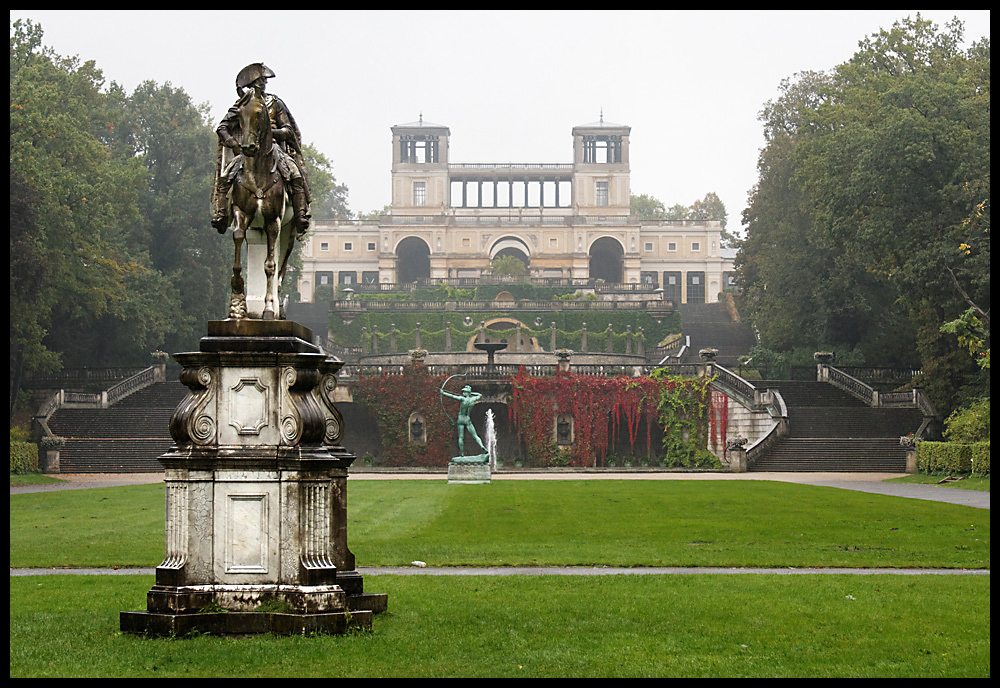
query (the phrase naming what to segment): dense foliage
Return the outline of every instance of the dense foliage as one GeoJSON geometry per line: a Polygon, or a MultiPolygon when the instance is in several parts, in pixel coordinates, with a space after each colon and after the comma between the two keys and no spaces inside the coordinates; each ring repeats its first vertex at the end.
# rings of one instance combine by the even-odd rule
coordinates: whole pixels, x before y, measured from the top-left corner
{"type": "MultiPolygon", "coordinates": [[[[210,228],[210,193],[218,143],[205,106],[195,105],[183,89],[146,81],[129,94],[113,82],[108,85],[95,63],[60,56],[42,45],[42,28],[21,19],[10,26],[10,320],[11,398],[15,398],[21,374],[67,367],[146,365],[153,350],[175,351],[196,348],[206,320],[225,317],[233,243],[210,228]]],[[[306,146],[319,216],[339,216],[346,213],[346,188],[336,184],[326,157],[306,146]]]]}
{"type": "MultiPolygon", "coordinates": [[[[451,324],[452,351],[464,350],[468,340],[477,334],[479,323],[501,317],[507,320],[514,318],[527,325],[521,329],[522,338],[535,337],[544,350],[550,350],[552,321],[556,323],[556,348],[568,348],[574,351],[582,351],[583,324],[587,325],[587,352],[602,352],[606,350],[608,325],[613,331],[613,348],[616,353],[626,353],[629,326],[632,332],[632,352],[637,352],[641,327],[644,345],[648,350],[669,335],[680,331],[680,316],[676,312],[658,322],[643,311],[517,311],[512,313],[484,310],[458,313],[441,311],[405,312],[365,312],[346,325],[334,314],[330,319],[329,330],[335,342],[344,346],[357,346],[363,343],[371,351],[373,333],[378,332],[380,354],[389,352],[390,332],[395,331],[396,351],[402,352],[416,347],[416,330],[419,322],[421,335],[420,347],[432,351],[445,351],[446,327],[451,324]],[[542,325],[530,326],[536,319],[540,319],[542,325]]],[[[515,328],[488,329],[489,338],[513,340],[515,328]]]]}
{"type": "Polygon", "coordinates": [[[989,379],[959,347],[954,334],[941,328],[973,307],[986,314],[984,338],[988,361],[988,318],[990,294],[990,48],[988,38],[962,50],[962,24],[956,20],[942,30],[917,16],[861,41],[857,54],[828,73],[804,73],[782,83],[781,96],[761,113],[767,143],[759,158],[759,179],[743,217],[748,230],[737,261],[744,292],[744,309],[760,334],[762,345],[780,353],[800,347],[858,352],[869,365],[919,365],[924,372],[920,383],[943,414],[989,388],[989,379]]]}
{"type": "Polygon", "coordinates": [[[431,375],[424,366],[406,366],[402,375],[379,375],[363,377],[353,387],[354,400],[374,413],[382,444],[384,466],[445,466],[451,458],[453,427],[441,401],[440,389],[447,377],[431,375]],[[422,444],[409,442],[409,418],[413,412],[419,412],[424,418],[426,441],[422,444]]]}
{"type": "Polygon", "coordinates": [[[708,426],[713,416],[708,412],[711,398],[707,379],[676,378],[660,371],[649,377],[620,377],[608,378],[560,372],[554,377],[532,378],[522,368],[513,380],[510,412],[533,465],[603,466],[610,446],[614,445],[616,436],[625,435],[634,453],[640,427],[645,428],[645,456],[655,456],[652,444],[653,428],[658,426],[663,434],[663,452],[668,466],[695,466],[711,460],[706,451],[708,426]],[[573,443],[561,450],[553,442],[553,431],[558,414],[570,414],[573,419],[573,443]]]}
{"type": "Polygon", "coordinates": [[[39,468],[38,461],[38,447],[35,443],[31,442],[29,433],[17,428],[11,428],[9,445],[10,449],[10,474],[25,474],[38,472],[39,468]]]}
{"type": "Polygon", "coordinates": [[[61,57],[41,46],[41,27],[20,20],[12,25],[10,42],[11,330],[12,369],[29,371],[71,366],[146,363],[152,349],[190,345],[216,305],[225,303],[226,277],[206,268],[222,256],[219,238],[207,231],[208,199],[214,156],[213,136],[204,114],[181,89],[145,82],[130,95],[113,83],[108,87],[95,63],[61,57]]]}
{"type": "Polygon", "coordinates": [[[917,442],[917,469],[923,473],[961,475],[990,475],[990,441],[970,443],[950,442],[917,442]]]}

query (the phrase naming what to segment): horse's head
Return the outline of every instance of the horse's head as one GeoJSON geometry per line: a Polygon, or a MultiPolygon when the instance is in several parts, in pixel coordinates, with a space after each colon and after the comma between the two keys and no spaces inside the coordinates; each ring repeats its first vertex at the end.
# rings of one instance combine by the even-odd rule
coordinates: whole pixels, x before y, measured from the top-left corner
{"type": "Polygon", "coordinates": [[[240,109],[241,147],[245,155],[252,157],[262,150],[266,152],[270,150],[272,141],[270,116],[263,94],[263,88],[255,85],[247,91],[240,109]]]}

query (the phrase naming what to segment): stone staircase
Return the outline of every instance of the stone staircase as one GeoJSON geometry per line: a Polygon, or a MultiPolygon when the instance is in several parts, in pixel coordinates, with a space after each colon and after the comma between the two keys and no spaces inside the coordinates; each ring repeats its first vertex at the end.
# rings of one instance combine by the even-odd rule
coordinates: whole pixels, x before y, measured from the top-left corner
{"type": "Polygon", "coordinates": [[[60,452],[60,470],[65,473],[124,473],[157,472],[164,470],[156,458],[168,450],[172,444],[168,428],[170,417],[188,391],[181,383],[176,381],[156,383],[131,395],[106,409],[58,409],[49,420],[49,426],[53,433],[66,439],[66,443],[60,452]]]}
{"type": "Polygon", "coordinates": [[[719,353],[716,359],[720,364],[728,368],[735,368],[738,357],[747,354],[755,342],[752,331],[746,324],[733,322],[724,304],[719,302],[704,304],[684,304],[679,306],[682,322],[683,334],[690,337],[691,346],[684,358],[683,363],[699,363],[698,351],[703,348],[717,348],[719,353]]]}
{"type": "Polygon", "coordinates": [[[827,382],[756,381],[758,389],[777,389],[786,403],[790,434],[777,442],[766,455],[757,461],[752,471],[814,471],[903,473],[906,467],[906,450],[899,445],[899,437],[918,430],[922,421],[922,413],[914,408],[872,408],[827,382]]]}

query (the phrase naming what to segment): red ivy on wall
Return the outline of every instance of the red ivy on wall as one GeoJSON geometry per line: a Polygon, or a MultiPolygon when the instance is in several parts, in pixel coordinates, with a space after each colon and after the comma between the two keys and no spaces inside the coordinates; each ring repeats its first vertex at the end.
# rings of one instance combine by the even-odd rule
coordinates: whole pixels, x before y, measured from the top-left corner
{"type": "Polygon", "coordinates": [[[374,412],[381,436],[384,464],[388,466],[446,466],[451,458],[453,427],[441,404],[439,390],[446,376],[431,376],[423,366],[406,366],[402,375],[385,375],[361,378],[354,386],[354,399],[374,412]],[[418,411],[424,416],[426,444],[410,444],[408,422],[413,411],[418,411]]]}
{"type": "MultiPolygon", "coordinates": [[[[707,380],[660,377],[625,377],[607,378],[560,372],[554,377],[531,378],[522,367],[513,380],[509,412],[532,464],[544,466],[560,463],[578,466],[602,466],[610,446],[625,434],[634,451],[644,419],[646,455],[653,456],[652,427],[660,425],[675,453],[681,448],[705,445],[709,425],[713,442],[720,428],[724,432],[726,411],[709,392],[707,380]],[[555,418],[561,413],[572,414],[574,421],[574,442],[563,455],[553,442],[555,418]],[[691,435],[690,442],[680,438],[685,432],[691,435]]],[[[440,401],[440,388],[447,377],[430,375],[424,367],[406,366],[403,375],[385,375],[360,379],[354,388],[354,399],[374,412],[381,437],[384,464],[388,466],[446,466],[451,457],[454,428],[440,401]],[[415,410],[422,413],[426,422],[426,445],[409,443],[408,419],[415,410]]]]}
{"type": "MultiPolygon", "coordinates": [[[[543,465],[550,463],[556,450],[552,444],[554,422],[559,413],[570,413],[574,419],[574,444],[568,449],[570,465],[583,466],[602,465],[608,450],[616,437],[625,432],[633,449],[637,440],[641,419],[646,421],[646,453],[652,454],[651,428],[661,419],[659,407],[663,391],[683,384],[697,396],[702,396],[700,381],[680,382],[675,379],[655,379],[648,377],[625,377],[607,378],[577,375],[560,371],[555,378],[530,378],[522,368],[514,379],[510,414],[532,459],[543,465]]],[[[664,431],[670,433],[670,428],[665,426],[664,431]]]]}

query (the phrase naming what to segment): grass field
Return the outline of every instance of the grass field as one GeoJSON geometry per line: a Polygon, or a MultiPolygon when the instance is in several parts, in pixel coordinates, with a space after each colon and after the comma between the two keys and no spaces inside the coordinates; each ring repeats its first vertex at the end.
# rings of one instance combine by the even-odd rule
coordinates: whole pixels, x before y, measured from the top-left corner
{"type": "MultiPolygon", "coordinates": [[[[925,575],[802,575],[750,574],[655,576],[367,576],[366,590],[389,593],[389,611],[375,618],[373,633],[341,637],[141,639],[118,632],[118,612],[144,608],[150,576],[36,576],[11,578],[10,676],[228,676],[838,676],[990,676],[990,577],[925,575]]],[[[466,565],[767,566],[935,567],[989,569],[989,510],[810,486],[753,481],[497,481],[488,486],[448,486],[442,481],[358,481],[350,484],[350,543],[360,566],[406,564],[418,558],[432,566],[466,565]]],[[[10,566],[154,566],[163,554],[163,487],[156,485],[11,496],[10,566]]]]}
{"type": "MultiPolygon", "coordinates": [[[[445,481],[354,481],[349,493],[349,544],[360,566],[405,565],[418,559],[432,566],[605,565],[617,566],[762,566],[935,567],[988,568],[990,564],[990,511],[959,506],[820,487],[761,481],[497,481],[490,485],[447,485],[445,481]]],[[[163,556],[163,484],[17,495],[10,498],[10,567],[153,567],[163,556]]]]}
{"type": "Polygon", "coordinates": [[[914,484],[925,484],[936,485],[949,488],[990,492],[990,476],[964,476],[957,480],[950,482],[941,482],[946,476],[942,474],[938,475],[920,474],[916,474],[892,479],[886,482],[894,482],[914,484]]]}

